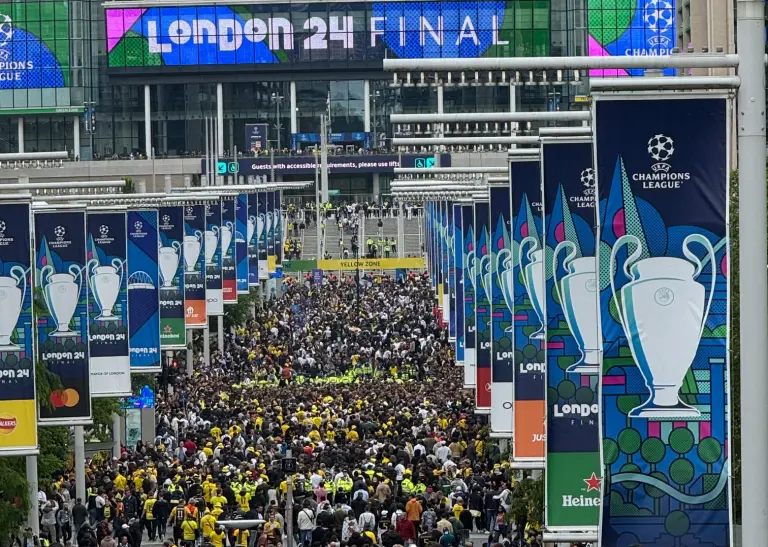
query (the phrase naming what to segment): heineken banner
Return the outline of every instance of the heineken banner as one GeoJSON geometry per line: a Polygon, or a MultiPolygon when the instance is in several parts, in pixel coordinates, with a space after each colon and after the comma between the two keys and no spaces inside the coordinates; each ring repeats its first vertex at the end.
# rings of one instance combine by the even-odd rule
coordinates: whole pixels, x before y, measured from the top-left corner
{"type": "Polygon", "coordinates": [[[2,203],[0,207],[0,298],[3,302],[3,309],[0,315],[0,455],[16,455],[35,454],[38,450],[37,427],[37,408],[35,388],[35,361],[34,328],[32,311],[33,289],[31,274],[32,263],[30,242],[31,236],[30,203],[2,203]]]}
{"type": "Polygon", "coordinates": [[[222,276],[223,302],[226,304],[233,304],[237,302],[236,252],[234,239],[236,220],[236,199],[232,197],[228,197],[221,200],[221,215],[222,223],[220,231],[222,266],[222,276]]]}
{"type": "Polygon", "coordinates": [[[267,274],[275,273],[276,269],[275,240],[276,219],[275,216],[275,192],[273,191],[265,192],[266,200],[265,204],[266,208],[266,240],[267,262],[267,274]]]}
{"type": "Polygon", "coordinates": [[[513,403],[514,425],[513,452],[515,461],[529,461],[543,462],[545,451],[544,442],[545,426],[544,339],[546,331],[544,312],[544,260],[541,237],[542,229],[542,202],[539,161],[528,158],[510,158],[511,210],[513,217],[512,250],[513,270],[512,274],[514,303],[514,350],[517,357],[514,369],[514,399],[513,403]]]}
{"type": "MultiPolygon", "coordinates": [[[[260,261],[261,255],[260,251],[262,243],[265,221],[263,214],[262,199],[262,193],[253,193],[247,195],[247,201],[248,205],[247,214],[247,248],[248,280],[249,286],[259,286],[259,282],[262,265],[260,261]]],[[[266,261],[262,266],[266,269],[266,261]]]]}
{"type": "Polygon", "coordinates": [[[598,298],[595,275],[596,268],[594,235],[596,204],[591,142],[556,139],[544,139],[541,146],[541,168],[544,195],[545,289],[545,313],[547,326],[545,352],[547,396],[545,523],[549,532],[588,530],[597,531],[600,514],[600,464],[597,393],[598,351],[598,298]]]}
{"type": "Polygon", "coordinates": [[[128,334],[127,281],[125,273],[127,253],[126,212],[89,212],[87,216],[87,263],[86,272],[89,288],[88,308],[89,324],[89,348],[92,397],[127,396],[131,394],[128,334]]]}
{"type": "Polygon", "coordinates": [[[474,220],[475,254],[474,258],[475,264],[474,270],[475,284],[476,351],[477,360],[476,373],[476,413],[490,414],[491,400],[491,327],[491,314],[489,293],[491,276],[490,263],[488,223],[489,219],[489,205],[487,201],[475,202],[474,220]]]}
{"type": "Polygon", "coordinates": [[[453,211],[454,205],[452,202],[447,202],[446,231],[446,255],[447,268],[448,304],[447,308],[449,341],[455,342],[456,338],[456,310],[455,303],[456,287],[455,280],[454,233],[455,228],[454,225],[453,211]]]}
{"type": "Polygon", "coordinates": [[[719,95],[657,94],[654,98],[598,97],[593,106],[597,184],[600,207],[600,241],[598,252],[603,363],[601,384],[603,491],[602,545],[632,544],[729,547],[731,533],[728,362],[729,309],[728,254],[729,100],[719,95]]]}
{"type": "Polygon", "coordinates": [[[45,305],[36,314],[35,322],[37,330],[39,360],[49,372],[58,377],[60,387],[50,393],[51,407],[40,407],[39,423],[46,425],[87,425],[91,423],[91,399],[88,344],[88,307],[86,271],[87,258],[86,243],[86,222],[85,211],[63,211],[34,213],[35,253],[35,286],[40,288],[45,305]]]}
{"type": "Polygon", "coordinates": [[[461,206],[463,242],[463,286],[464,296],[463,300],[464,316],[464,388],[471,388],[476,386],[476,337],[475,314],[475,284],[476,280],[475,273],[475,264],[474,215],[474,206],[471,202],[461,206]]]}
{"type": "Polygon", "coordinates": [[[465,353],[464,312],[464,292],[463,241],[462,206],[459,202],[453,205],[453,230],[451,238],[453,243],[452,255],[453,275],[453,284],[454,288],[452,304],[452,309],[455,309],[455,314],[451,316],[456,318],[454,326],[456,339],[456,364],[464,367],[465,353]]]}
{"type": "Polygon", "coordinates": [[[282,194],[281,190],[274,191],[275,197],[275,228],[276,226],[275,235],[275,244],[276,268],[282,268],[283,248],[283,221],[281,204],[282,194]]]}
{"type": "Polygon", "coordinates": [[[490,243],[488,251],[490,270],[485,287],[491,307],[491,433],[498,436],[512,437],[513,427],[513,385],[515,361],[519,362],[522,368],[526,361],[522,353],[515,354],[513,347],[513,274],[512,247],[510,240],[510,187],[508,182],[500,185],[492,185],[489,190],[490,215],[489,220],[490,243]]]}
{"type": "MultiPolygon", "coordinates": [[[[234,254],[236,265],[236,279],[237,295],[249,293],[249,247],[255,228],[252,230],[250,221],[248,216],[249,204],[248,202],[249,194],[238,194],[235,204],[235,215],[236,219],[234,237],[234,254]]],[[[258,271],[256,270],[256,279],[258,276],[258,271]]]]}
{"type": "Polygon", "coordinates": [[[222,276],[222,255],[221,251],[222,231],[221,201],[204,204],[206,228],[204,234],[206,292],[206,315],[211,316],[222,316],[224,311],[222,276]]]}
{"type": "MultiPolygon", "coordinates": [[[[256,219],[258,223],[257,230],[257,257],[249,259],[251,270],[256,266],[258,274],[257,278],[249,277],[249,284],[259,286],[259,281],[268,279],[268,254],[267,245],[268,237],[267,198],[267,192],[260,192],[257,194],[250,194],[257,197],[256,219]]],[[[251,199],[249,195],[249,212],[251,199]]]]}
{"type": "Polygon", "coordinates": [[[160,291],[160,328],[161,346],[163,350],[180,349],[186,348],[185,309],[185,269],[184,248],[181,244],[184,240],[184,225],[183,214],[184,208],[180,206],[169,206],[159,208],[160,223],[159,228],[159,239],[158,264],[161,284],[160,291]]]}
{"type": "Polygon", "coordinates": [[[186,328],[205,328],[207,324],[206,275],[205,266],[205,244],[207,239],[204,235],[206,230],[206,219],[205,206],[201,204],[184,206],[184,235],[183,246],[184,250],[185,276],[184,286],[185,294],[185,322],[186,328]]]}
{"type": "Polygon", "coordinates": [[[128,237],[127,258],[130,364],[132,372],[140,373],[161,371],[160,307],[159,270],[158,262],[159,256],[158,210],[151,210],[134,210],[128,212],[128,237]]]}

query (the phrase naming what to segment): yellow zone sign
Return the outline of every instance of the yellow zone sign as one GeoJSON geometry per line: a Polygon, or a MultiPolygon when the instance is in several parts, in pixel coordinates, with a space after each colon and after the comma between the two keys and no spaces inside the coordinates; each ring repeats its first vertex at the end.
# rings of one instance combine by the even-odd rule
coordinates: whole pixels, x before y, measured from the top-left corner
{"type": "Polygon", "coordinates": [[[319,260],[317,264],[319,269],[332,271],[361,269],[362,270],[384,270],[407,269],[414,269],[421,270],[425,269],[425,262],[423,258],[382,258],[380,259],[359,259],[345,260],[341,259],[319,260]]]}

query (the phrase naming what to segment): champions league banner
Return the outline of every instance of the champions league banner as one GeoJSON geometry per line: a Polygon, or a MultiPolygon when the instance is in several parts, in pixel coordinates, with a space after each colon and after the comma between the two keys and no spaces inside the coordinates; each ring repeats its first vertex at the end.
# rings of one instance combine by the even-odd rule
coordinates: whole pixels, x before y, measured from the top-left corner
{"type": "Polygon", "coordinates": [[[461,206],[463,242],[463,288],[464,296],[463,300],[464,316],[464,388],[472,388],[476,386],[476,357],[475,284],[476,280],[475,271],[475,264],[474,215],[474,206],[471,202],[461,206]]]}
{"type": "MultiPolygon", "coordinates": [[[[259,283],[261,266],[260,258],[261,252],[260,252],[265,220],[262,215],[263,209],[261,205],[262,193],[253,193],[247,195],[247,237],[246,235],[247,245],[248,285],[258,287],[259,283]]],[[[264,257],[264,264],[263,266],[266,272],[266,257],[264,257]]]]}
{"type": "Polygon", "coordinates": [[[456,342],[456,309],[455,302],[456,291],[455,268],[454,245],[454,227],[453,210],[454,206],[452,202],[447,202],[446,221],[447,226],[446,233],[446,251],[448,296],[448,323],[449,341],[456,342]]]}
{"type": "MultiPolygon", "coordinates": [[[[488,251],[490,272],[486,279],[485,290],[491,305],[491,417],[490,421],[492,434],[512,438],[513,428],[513,386],[515,353],[513,349],[513,266],[510,236],[510,185],[506,183],[498,186],[492,185],[489,190],[490,219],[489,224],[491,236],[488,251]]],[[[523,355],[518,355],[517,361],[523,362],[523,355]]]]}
{"type": "Polygon", "coordinates": [[[89,348],[92,397],[130,396],[131,392],[128,329],[127,282],[126,276],[127,240],[126,226],[127,218],[126,212],[91,212],[86,214],[87,244],[87,264],[86,271],[89,289],[88,309],[89,323],[89,348]]]}
{"type": "Polygon", "coordinates": [[[45,305],[36,316],[39,359],[48,371],[58,377],[61,387],[53,391],[50,396],[51,409],[41,406],[39,421],[40,425],[89,425],[92,421],[88,342],[88,307],[86,271],[87,260],[86,241],[86,217],[83,211],[55,211],[34,213],[35,256],[35,286],[40,288],[45,305]]]}
{"type": "Polygon", "coordinates": [[[220,232],[222,265],[222,274],[223,302],[226,304],[233,304],[237,302],[236,250],[234,240],[236,220],[236,198],[232,198],[228,197],[221,200],[221,215],[222,223],[220,232]]]}
{"type": "Polygon", "coordinates": [[[489,214],[489,205],[487,201],[475,202],[474,221],[475,252],[474,261],[475,292],[476,346],[477,363],[476,370],[476,413],[486,414],[490,413],[491,401],[491,314],[490,297],[487,291],[490,287],[491,270],[490,266],[491,256],[489,250],[489,234],[488,230],[489,214]]]}
{"type": "Polygon", "coordinates": [[[464,312],[464,285],[463,246],[462,204],[457,203],[453,205],[453,228],[452,237],[453,247],[452,252],[453,276],[452,280],[454,288],[454,292],[452,302],[452,309],[455,309],[455,314],[452,314],[452,318],[455,317],[454,327],[456,339],[456,364],[464,367],[465,353],[464,312]]]}
{"type": "Polygon", "coordinates": [[[426,227],[426,232],[425,230],[428,253],[430,276],[433,290],[437,291],[438,279],[438,274],[436,266],[436,262],[435,243],[436,239],[435,206],[435,202],[427,202],[427,213],[425,217],[426,227]]]}
{"type": "Polygon", "coordinates": [[[442,301],[441,303],[443,316],[442,319],[444,326],[448,326],[450,322],[450,306],[449,269],[449,224],[448,211],[449,205],[447,201],[440,201],[440,259],[442,279],[442,301]]]}
{"type": "Polygon", "coordinates": [[[514,305],[513,322],[514,328],[513,335],[515,356],[514,377],[514,399],[513,403],[514,425],[513,452],[515,461],[543,462],[545,451],[544,445],[545,425],[545,366],[543,344],[546,332],[546,324],[544,314],[544,254],[541,237],[542,229],[542,202],[539,161],[528,158],[510,158],[511,208],[513,223],[511,254],[514,305]]]}
{"type": "Polygon", "coordinates": [[[183,254],[184,248],[181,244],[184,240],[184,206],[169,206],[159,208],[159,237],[158,266],[161,284],[160,289],[160,312],[161,346],[162,350],[181,349],[186,348],[185,303],[185,260],[183,254]]]}
{"type": "Polygon", "coordinates": [[[729,309],[728,250],[729,103],[725,95],[660,95],[655,98],[597,97],[593,105],[596,168],[600,218],[598,258],[603,361],[601,385],[603,485],[602,546],[630,544],[729,547],[731,534],[728,362],[729,309]]]}
{"type": "MultiPolygon", "coordinates": [[[[254,258],[250,258],[250,268],[252,269],[256,266],[258,274],[257,278],[249,277],[249,284],[259,286],[259,281],[268,279],[268,255],[267,242],[268,238],[267,199],[267,192],[258,192],[257,197],[256,219],[257,225],[257,256],[254,258]]],[[[249,216],[250,214],[250,203],[251,199],[249,195],[249,216]]]]}
{"type": "Polygon", "coordinates": [[[206,289],[206,315],[211,316],[223,316],[224,310],[222,276],[222,254],[221,250],[222,232],[221,201],[204,204],[206,228],[204,232],[205,265],[206,289]]]}
{"type": "Polygon", "coordinates": [[[598,296],[596,289],[595,229],[596,221],[595,176],[592,167],[592,145],[590,140],[541,139],[541,167],[544,195],[544,224],[546,297],[545,308],[547,335],[545,349],[547,400],[547,414],[545,476],[545,525],[551,531],[598,530],[600,515],[600,479],[601,475],[597,393],[599,357],[598,296]]]}
{"type": "MultiPolygon", "coordinates": [[[[249,194],[238,194],[235,204],[235,219],[234,246],[233,246],[236,265],[236,279],[237,295],[249,293],[249,246],[255,230],[251,228],[251,223],[248,216],[249,206],[249,194]]],[[[257,264],[255,274],[256,280],[258,277],[257,264]]]]}
{"type": "Polygon", "coordinates": [[[33,310],[33,289],[31,273],[32,264],[30,243],[31,235],[30,203],[0,203],[0,297],[4,303],[0,320],[0,433],[0,455],[25,455],[38,453],[37,422],[37,407],[35,387],[35,356],[33,310]]]}
{"type": "Polygon", "coordinates": [[[159,254],[158,210],[135,210],[128,212],[128,236],[127,259],[130,363],[131,371],[137,373],[160,372],[161,368],[160,309],[159,268],[158,264],[159,254]]]}
{"type": "Polygon", "coordinates": [[[275,235],[275,245],[276,265],[276,269],[282,269],[283,247],[283,223],[281,203],[282,199],[282,190],[278,190],[274,192],[275,196],[275,224],[276,228],[275,235]]]}
{"type": "Polygon", "coordinates": [[[275,273],[276,269],[275,240],[275,192],[271,191],[265,193],[266,199],[266,241],[267,263],[267,275],[275,273]]]}
{"type": "Polygon", "coordinates": [[[183,241],[185,272],[184,288],[185,292],[185,322],[186,328],[205,328],[207,324],[206,275],[205,266],[206,253],[205,248],[206,216],[204,204],[197,204],[184,206],[184,237],[183,241]]]}

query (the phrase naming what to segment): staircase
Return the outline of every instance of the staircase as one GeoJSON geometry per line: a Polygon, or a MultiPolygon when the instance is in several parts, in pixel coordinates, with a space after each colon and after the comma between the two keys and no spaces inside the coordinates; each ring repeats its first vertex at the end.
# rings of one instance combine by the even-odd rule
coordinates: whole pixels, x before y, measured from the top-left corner
{"type": "Polygon", "coordinates": [[[417,218],[404,219],[404,257],[417,257],[422,256],[420,227],[421,219],[417,217],[417,218]]]}

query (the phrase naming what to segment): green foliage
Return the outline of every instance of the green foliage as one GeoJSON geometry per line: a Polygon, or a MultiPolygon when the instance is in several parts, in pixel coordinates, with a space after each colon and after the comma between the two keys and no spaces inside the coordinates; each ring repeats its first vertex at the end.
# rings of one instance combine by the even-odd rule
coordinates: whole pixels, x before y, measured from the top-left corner
{"type": "Polygon", "coordinates": [[[111,428],[112,428],[114,414],[122,414],[119,398],[100,398],[96,399],[92,399],[92,407],[93,425],[91,428],[91,432],[95,437],[104,442],[112,440],[111,428]]]}
{"type": "Polygon", "coordinates": [[[252,315],[252,309],[259,304],[260,300],[258,292],[255,288],[251,288],[248,295],[239,295],[237,303],[225,306],[224,321],[224,325],[225,331],[234,327],[235,328],[245,325],[252,315]]]}
{"type": "Polygon", "coordinates": [[[131,178],[129,177],[125,177],[124,180],[125,181],[125,185],[122,189],[122,193],[125,194],[131,194],[135,193],[135,186],[131,178]]]}
{"type": "Polygon", "coordinates": [[[0,458],[0,477],[2,477],[2,486],[0,486],[0,544],[9,545],[12,539],[26,519],[31,503],[28,491],[28,483],[25,475],[24,458],[0,458]]]}
{"type": "Polygon", "coordinates": [[[508,518],[515,522],[528,522],[543,523],[544,497],[544,481],[543,476],[538,479],[534,479],[527,477],[520,481],[514,490],[512,503],[508,512],[508,518]]]}
{"type": "Polygon", "coordinates": [[[39,483],[43,488],[47,488],[51,483],[56,474],[66,472],[68,468],[68,459],[70,440],[70,433],[68,428],[63,426],[45,427],[38,428],[38,436],[40,448],[40,454],[38,458],[38,477],[39,483]]]}

